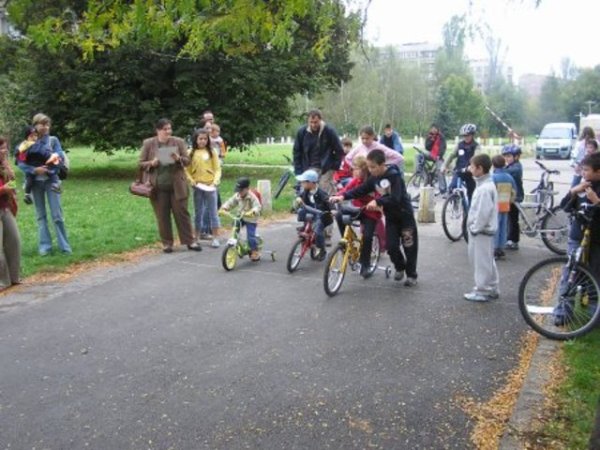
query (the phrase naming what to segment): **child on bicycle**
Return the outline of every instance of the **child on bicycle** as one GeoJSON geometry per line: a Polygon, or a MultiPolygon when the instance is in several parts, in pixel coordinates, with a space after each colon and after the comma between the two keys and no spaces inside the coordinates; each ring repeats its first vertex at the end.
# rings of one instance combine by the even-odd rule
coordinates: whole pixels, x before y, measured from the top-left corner
{"type": "Polygon", "coordinates": [[[242,225],[246,227],[247,235],[247,240],[251,251],[250,256],[251,261],[255,262],[260,260],[260,255],[258,251],[258,242],[256,236],[258,218],[261,211],[261,205],[259,200],[256,196],[250,189],[250,179],[247,177],[241,177],[236,180],[235,191],[236,193],[221,206],[221,210],[228,211],[233,208],[238,207],[238,213],[242,218],[242,225]]]}
{"type": "Polygon", "coordinates": [[[505,158],[501,155],[497,155],[492,158],[492,163],[494,170],[492,177],[498,194],[498,202],[497,206],[498,212],[498,227],[494,241],[494,257],[497,259],[503,259],[505,256],[504,249],[507,240],[508,216],[512,202],[516,195],[516,184],[513,178],[504,170],[506,163],[505,158]]]}
{"type": "Polygon", "coordinates": [[[469,169],[475,180],[477,185],[470,205],[467,220],[467,229],[469,234],[468,245],[468,251],[469,259],[474,269],[475,286],[471,292],[464,294],[464,298],[469,301],[480,302],[485,302],[499,297],[498,288],[499,278],[494,256],[494,249],[493,240],[498,227],[497,206],[497,192],[490,173],[492,162],[488,154],[480,154],[472,157],[469,169]]]}
{"type": "Polygon", "coordinates": [[[369,178],[362,184],[356,188],[331,198],[333,202],[363,197],[368,194],[377,193],[381,196],[372,200],[366,206],[367,211],[376,211],[382,206],[386,222],[386,244],[389,256],[396,269],[394,277],[396,281],[404,280],[404,285],[409,287],[417,285],[418,232],[410,197],[407,193],[405,183],[397,167],[393,166],[386,166],[386,156],[383,150],[373,149],[367,156],[367,164],[370,174],[369,178]],[[403,245],[406,260],[401,250],[400,245],[403,245]]]}
{"type": "Polygon", "coordinates": [[[307,213],[314,213],[314,228],[316,239],[316,244],[319,251],[315,258],[320,261],[324,260],[326,256],[325,243],[325,228],[333,223],[329,199],[329,195],[318,185],[319,175],[315,170],[310,169],[295,178],[301,183],[302,189],[296,201],[298,208],[298,221],[303,222],[307,213]]]}
{"type": "MultiPolygon", "coordinates": [[[[360,258],[361,267],[360,274],[364,279],[370,277],[372,273],[369,269],[370,263],[370,257],[372,249],[373,237],[377,226],[382,217],[382,210],[365,210],[361,212],[359,218],[362,228],[362,244],[360,258]]],[[[369,176],[369,172],[366,158],[362,156],[356,156],[353,161],[353,177],[349,183],[336,194],[341,195],[358,187],[364,183],[369,176]]],[[[373,200],[380,196],[376,193],[370,193],[362,197],[352,199],[352,206],[364,208],[373,200]]],[[[343,236],[345,227],[342,217],[344,213],[343,207],[336,216],[336,218],[341,235],[343,236]]]]}
{"type": "MultiPolygon", "coordinates": [[[[505,171],[514,178],[517,189],[514,201],[518,203],[522,202],[524,198],[523,179],[523,167],[519,160],[521,155],[521,148],[516,145],[510,144],[504,146],[502,150],[502,156],[504,156],[506,163],[505,171]]],[[[508,225],[507,242],[505,246],[506,249],[517,250],[519,247],[520,236],[519,215],[519,211],[514,203],[511,203],[508,220],[508,225]]]]}
{"type": "MultiPolygon", "coordinates": [[[[561,201],[560,206],[567,211],[576,211],[586,204],[596,206],[600,205],[600,153],[595,152],[583,158],[580,165],[583,181],[573,187],[561,201]]],[[[595,207],[590,225],[591,233],[587,264],[593,274],[600,278],[600,209],[595,207]]],[[[572,223],[569,231],[568,248],[568,254],[572,253],[580,244],[583,234],[582,232],[584,225],[577,217],[572,223]]],[[[568,312],[565,304],[561,302],[553,311],[555,326],[564,325],[568,312]]],[[[561,286],[565,280],[566,274],[562,273],[561,286]]]]}
{"type": "MultiPolygon", "coordinates": [[[[334,173],[333,178],[336,186],[340,187],[346,186],[348,182],[352,179],[353,173],[352,166],[344,159],[343,159],[339,170],[334,173]]],[[[346,137],[341,140],[344,152],[347,155],[352,149],[353,145],[352,140],[346,137]]]]}
{"type": "Polygon", "coordinates": [[[470,204],[475,188],[475,182],[472,175],[468,170],[471,159],[479,149],[479,144],[474,138],[477,131],[476,125],[468,123],[463,125],[459,131],[461,138],[455,149],[450,155],[443,165],[443,172],[447,172],[452,161],[456,158],[456,162],[452,179],[448,189],[450,192],[458,186],[458,178],[462,179],[467,189],[467,195],[470,204]]]}

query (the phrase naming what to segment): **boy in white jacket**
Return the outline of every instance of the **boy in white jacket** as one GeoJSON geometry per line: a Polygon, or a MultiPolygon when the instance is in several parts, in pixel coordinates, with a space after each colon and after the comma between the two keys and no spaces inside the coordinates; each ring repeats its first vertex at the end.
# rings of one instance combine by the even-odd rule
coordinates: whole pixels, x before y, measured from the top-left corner
{"type": "Polygon", "coordinates": [[[489,172],[492,165],[490,157],[486,154],[480,154],[471,158],[469,169],[476,182],[476,188],[473,195],[467,219],[467,229],[469,234],[468,251],[470,261],[474,268],[475,287],[472,292],[463,295],[466,300],[478,302],[485,302],[499,297],[498,287],[499,278],[494,256],[494,238],[497,228],[497,192],[492,177],[489,172]]]}

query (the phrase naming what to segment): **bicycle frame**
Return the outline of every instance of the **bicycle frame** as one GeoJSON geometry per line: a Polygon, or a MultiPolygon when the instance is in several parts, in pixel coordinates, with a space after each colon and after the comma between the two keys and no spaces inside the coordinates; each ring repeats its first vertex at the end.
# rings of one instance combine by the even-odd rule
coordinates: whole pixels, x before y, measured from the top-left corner
{"type": "Polygon", "coordinates": [[[519,216],[525,226],[521,231],[524,234],[529,237],[534,237],[540,234],[548,232],[556,232],[556,230],[543,230],[541,227],[545,215],[551,213],[551,210],[546,207],[546,205],[536,202],[524,207],[521,203],[514,202],[515,206],[519,212],[519,216]],[[535,209],[535,220],[530,221],[525,212],[526,209],[535,209]]]}

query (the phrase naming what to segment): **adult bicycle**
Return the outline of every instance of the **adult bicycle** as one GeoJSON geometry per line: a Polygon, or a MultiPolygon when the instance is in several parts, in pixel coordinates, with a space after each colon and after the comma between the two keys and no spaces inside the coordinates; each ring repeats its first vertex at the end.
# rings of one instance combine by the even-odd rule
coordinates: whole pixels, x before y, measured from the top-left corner
{"type": "Polygon", "coordinates": [[[276,188],[274,192],[274,199],[277,199],[281,194],[283,190],[287,184],[290,178],[294,177],[294,168],[292,160],[288,155],[282,155],[287,161],[289,165],[285,172],[281,175],[276,188]]]}
{"type": "Polygon", "coordinates": [[[600,323],[600,310],[598,303],[600,296],[600,288],[597,278],[588,267],[591,230],[591,219],[593,208],[581,208],[576,214],[579,220],[584,224],[583,237],[579,247],[568,256],[549,258],[534,265],[525,275],[520,283],[518,297],[519,309],[526,323],[537,332],[550,339],[561,340],[573,339],[587,333],[600,323]]]}
{"type": "Polygon", "coordinates": [[[554,183],[550,179],[550,175],[560,175],[560,170],[549,169],[539,161],[535,160],[534,162],[543,170],[538,184],[530,193],[535,195],[535,202],[541,205],[545,205],[549,209],[553,208],[554,204],[554,197],[557,193],[554,189],[554,183]]]}
{"type": "Polygon", "coordinates": [[[413,173],[406,182],[406,189],[413,203],[418,203],[420,196],[421,187],[430,186],[439,189],[438,184],[438,168],[435,161],[432,160],[423,150],[416,146],[412,146],[420,156],[415,158],[415,169],[413,173]]]}
{"type": "Polygon", "coordinates": [[[444,233],[451,241],[455,242],[463,238],[468,242],[467,223],[467,218],[469,207],[469,203],[466,185],[461,177],[457,175],[457,187],[453,189],[444,202],[442,209],[442,225],[444,233]]]}
{"type": "Polygon", "coordinates": [[[567,251],[568,237],[571,219],[568,213],[558,206],[549,209],[545,204],[534,202],[513,203],[518,210],[520,229],[521,233],[529,237],[535,237],[539,236],[546,247],[551,251],[559,255],[565,255],[567,251]]]}

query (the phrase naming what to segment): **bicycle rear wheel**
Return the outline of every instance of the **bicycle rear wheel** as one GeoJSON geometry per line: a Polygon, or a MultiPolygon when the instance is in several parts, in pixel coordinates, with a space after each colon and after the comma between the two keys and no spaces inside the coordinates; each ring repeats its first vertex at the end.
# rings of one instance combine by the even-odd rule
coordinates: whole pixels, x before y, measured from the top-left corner
{"type": "Polygon", "coordinates": [[[306,252],[305,243],[305,239],[300,238],[293,245],[288,257],[286,267],[289,273],[293,273],[299,266],[301,260],[306,252]]]}
{"type": "Polygon", "coordinates": [[[568,257],[554,257],[540,262],[532,267],[525,275],[519,287],[519,309],[524,319],[530,327],[540,334],[550,339],[559,340],[567,340],[581,336],[593,329],[600,319],[600,310],[597,305],[600,297],[600,288],[596,279],[585,265],[576,264],[570,269],[566,267],[568,261],[568,257]],[[556,306],[560,304],[561,313],[557,314],[556,306]]]}
{"type": "Polygon", "coordinates": [[[276,189],[274,195],[274,199],[277,199],[280,195],[285,187],[291,176],[291,172],[290,171],[286,171],[280,178],[276,189]]]}
{"type": "Polygon", "coordinates": [[[466,226],[466,213],[461,196],[457,193],[451,193],[445,201],[442,210],[442,224],[444,232],[449,239],[454,242],[460,240],[464,233],[464,229],[466,226]]]}
{"type": "Polygon", "coordinates": [[[555,207],[542,218],[540,234],[543,242],[549,250],[559,255],[566,255],[567,251],[569,230],[571,221],[569,214],[559,207],[555,207]]]}
{"type": "Polygon", "coordinates": [[[338,292],[342,285],[344,278],[347,266],[344,262],[346,250],[345,246],[339,246],[327,257],[324,273],[324,290],[328,296],[334,296],[338,292]]]}

